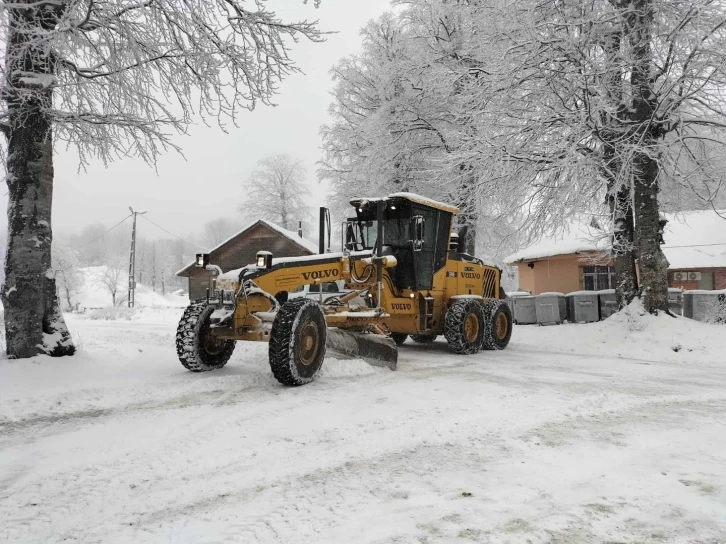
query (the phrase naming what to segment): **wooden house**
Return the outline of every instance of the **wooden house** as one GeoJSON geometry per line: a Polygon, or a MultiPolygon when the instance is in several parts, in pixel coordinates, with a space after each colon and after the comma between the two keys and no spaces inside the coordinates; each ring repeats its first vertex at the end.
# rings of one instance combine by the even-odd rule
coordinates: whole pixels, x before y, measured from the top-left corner
{"type": "MultiPolygon", "coordinates": [[[[232,270],[254,263],[257,252],[263,250],[272,252],[275,257],[294,257],[312,255],[318,252],[317,245],[305,239],[297,233],[284,229],[273,223],[265,220],[258,220],[208,252],[210,256],[210,263],[219,266],[224,271],[232,270]]],[[[209,285],[209,279],[212,273],[206,270],[199,268],[193,262],[177,272],[177,276],[188,278],[188,288],[190,300],[195,300],[205,296],[209,285]]]]}

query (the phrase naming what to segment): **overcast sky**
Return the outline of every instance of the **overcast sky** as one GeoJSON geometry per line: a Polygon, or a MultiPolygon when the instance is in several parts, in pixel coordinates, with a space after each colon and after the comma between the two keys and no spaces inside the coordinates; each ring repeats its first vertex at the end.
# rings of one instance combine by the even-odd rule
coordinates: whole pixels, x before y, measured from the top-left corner
{"type": "MultiPolygon", "coordinates": [[[[148,217],[178,235],[186,237],[200,230],[202,224],[216,216],[232,216],[241,197],[244,181],[260,159],[272,154],[285,153],[301,158],[307,166],[309,182],[318,189],[315,164],[321,157],[319,127],[327,122],[332,84],[328,71],[342,57],[360,51],[359,29],[369,20],[377,17],[389,8],[389,0],[324,0],[316,10],[311,0],[305,5],[302,0],[271,0],[267,3],[283,20],[320,19],[320,29],[339,32],[328,37],[325,43],[315,44],[303,41],[293,45],[291,55],[305,73],[291,76],[281,84],[274,108],[260,105],[254,112],[240,114],[239,128],[231,127],[227,135],[217,127],[193,126],[188,135],[175,140],[183,149],[186,160],[175,152],[169,152],[159,160],[158,172],[139,160],[129,159],[112,163],[107,169],[100,163],[91,165],[86,172],[78,173],[78,158],[72,154],[60,151],[55,156],[55,183],[53,213],[53,229],[58,234],[68,233],[98,221],[110,226],[128,214],[128,206],[148,210],[148,217]]],[[[138,223],[146,237],[166,236],[146,221],[138,223]]],[[[2,193],[3,207],[7,204],[7,190],[2,193]]],[[[3,229],[6,223],[6,216],[0,213],[3,229]]]]}

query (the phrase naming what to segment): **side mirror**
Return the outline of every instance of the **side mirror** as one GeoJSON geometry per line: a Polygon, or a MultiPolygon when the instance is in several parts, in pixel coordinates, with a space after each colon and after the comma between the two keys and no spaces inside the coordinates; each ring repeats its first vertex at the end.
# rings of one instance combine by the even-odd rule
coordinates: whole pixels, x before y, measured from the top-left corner
{"type": "Polygon", "coordinates": [[[418,215],[412,217],[411,220],[412,244],[414,253],[422,250],[424,243],[425,224],[425,220],[423,216],[418,215]]]}

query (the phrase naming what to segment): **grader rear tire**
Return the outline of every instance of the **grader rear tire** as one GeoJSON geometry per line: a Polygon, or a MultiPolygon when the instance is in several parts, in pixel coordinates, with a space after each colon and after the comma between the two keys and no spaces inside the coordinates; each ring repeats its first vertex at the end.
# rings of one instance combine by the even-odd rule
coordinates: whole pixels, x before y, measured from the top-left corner
{"type": "Polygon", "coordinates": [[[211,332],[209,319],[215,309],[204,300],[197,300],[187,307],[178,325],[176,336],[176,346],[179,359],[183,366],[193,372],[203,372],[222,368],[229,360],[235,348],[235,342],[217,339],[211,332]]]}
{"type": "Polygon", "coordinates": [[[424,335],[412,334],[410,336],[411,340],[417,343],[424,344],[433,343],[436,339],[438,335],[424,335]]]}
{"type": "Polygon", "coordinates": [[[269,362],[273,375],[282,385],[299,386],[313,381],[322,366],[326,350],[327,326],[323,311],[315,301],[302,297],[286,301],[278,312],[273,322],[269,345],[269,362]]]}
{"type": "Polygon", "coordinates": [[[477,299],[464,299],[455,300],[449,307],[445,319],[445,336],[450,350],[457,354],[476,354],[480,349],[485,330],[485,320],[481,303],[477,299]]]}
{"type": "Polygon", "coordinates": [[[501,350],[506,348],[511,338],[513,325],[513,320],[511,310],[506,302],[502,300],[490,300],[484,306],[485,328],[485,332],[482,344],[482,348],[486,350],[501,350]]]}

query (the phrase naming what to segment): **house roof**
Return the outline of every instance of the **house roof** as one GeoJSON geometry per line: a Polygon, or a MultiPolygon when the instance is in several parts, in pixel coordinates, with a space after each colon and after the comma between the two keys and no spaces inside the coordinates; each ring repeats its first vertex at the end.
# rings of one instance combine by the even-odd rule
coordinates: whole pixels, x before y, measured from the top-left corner
{"type": "Polygon", "coordinates": [[[608,251],[610,245],[609,236],[609,231],[602,228],[604,221],[596,223],[592,221],[592,216],[573,218],[563,231],[549,236],[544,236],[537,242],[505,258],[504,263],[509,264],[524,261],[530,261],[560,255],[565,255],[584,252],[608,251]]]}
{"type": "MultiPolygon", "coordinates": [[[[678,269],[726,267],[726,210],[715,212],[711,210],[701,210],[664,214],[668,222],[665,229],[663,251],[669,263],[669,268],[678,269]]],[[[609,232],[593,228],[582,217],[572,220],[565,231],[556,235],[543,237],[536,243],[505,258],[504,262],[508,264],[582,252],[606,251],[610,248],[609,232]]]]}
{"type": "MultiPolygon", "coordinates": [[[[223,248],[245,234],[256,226],[263,225],[272,230],[278,233],[311,254],[316,254],[319,248],[316,244],[300,237],[297,233],[283,228],[276,224],[266,220],[261,219],[252,223],[237,233],[208,251],[209,255],[223,248]]],[[[195,265],[194,261],[183,268],[176,273],[177,277],[195,265]]]]}
{"type": "Polygon", "coordinates": [[[665,229],[663,251],[669,263],[669,269],[709,268],[726,267],[726,210],[715,212],[711,210],[682,212],[677,214],[665,214],[668,221],[665,229]]]}

